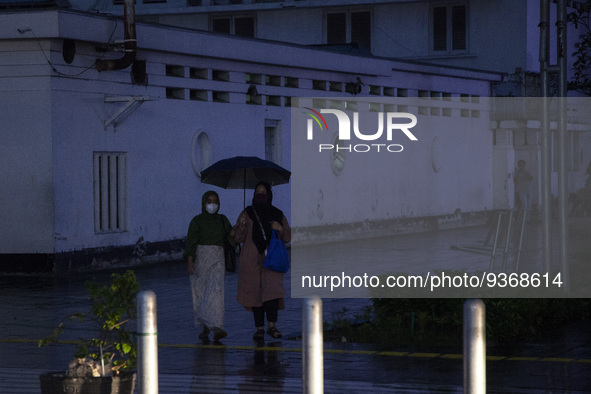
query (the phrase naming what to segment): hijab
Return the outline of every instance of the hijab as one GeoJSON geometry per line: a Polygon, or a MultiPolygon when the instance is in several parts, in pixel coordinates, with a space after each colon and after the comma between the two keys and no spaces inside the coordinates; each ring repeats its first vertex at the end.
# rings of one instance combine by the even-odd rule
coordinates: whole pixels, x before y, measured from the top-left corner
{"type": "Polygon", "coordinates": [[[195,218],[197,227],[198,237],[198,244],[209,245],[218,245],[223,246],[223,242],[226,236],[230,231],[226,225],[227,220],[224,215],[220,214],[219,211],[220,202],[218,202],[218,211],[213,214],[208,213],[206,209],[207,200],[209,196],[214,195],[219,199],[219,195],[213,191],[206,191],[202,197],[202,207],[201,214],[195,218]]]}
{"type": "Polygon", "coordinates": [[[272,205],[273,194],[272,193],[271,186],[265,182],[259,182],[255,187],[255,191],[253,196],[252,205],[246,208],[247,213],[253,222],[252,237],[259,253],[264,253],[268,246],[271,238],[272,232],[271,221],[278,221],[281,225],[283,218],[283,212],[272,205]],[[261,185],[265,187],[267,194],[267,200],[262,204],[256,197],[256,189],[261,185]],[[263,232],[264,231],[265,237],[263,237],[263,232]]]}
{"type": "Polygon", "coordinates": [[[202,197],[202,208],[201,212],[204,214],[208,213],[206,209],[207,201],[208,197],[212,195],[216,196],[218,200],[218,210],[216,213],[216,215],[219,211],[219,205],[220,205],[219,201],[220,201],[218,193],[215,192],[210,190],[205,192],[202,197]]]}

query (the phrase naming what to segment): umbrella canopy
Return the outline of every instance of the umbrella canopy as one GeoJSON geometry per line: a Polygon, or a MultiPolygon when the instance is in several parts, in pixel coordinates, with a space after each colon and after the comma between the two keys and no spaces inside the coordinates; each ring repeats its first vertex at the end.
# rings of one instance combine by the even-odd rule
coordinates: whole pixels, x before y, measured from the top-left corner
{"type": "Polygon", "coordinates": [[[272,162],[255,157],[238,156],[236,157],[220,160],[201,172],[201,182],[221,187],[227,189],[241,189],[254,188],[258,182],[264,181],[272,185],[288,184],[290,178],[291,172],[272,162]]]}

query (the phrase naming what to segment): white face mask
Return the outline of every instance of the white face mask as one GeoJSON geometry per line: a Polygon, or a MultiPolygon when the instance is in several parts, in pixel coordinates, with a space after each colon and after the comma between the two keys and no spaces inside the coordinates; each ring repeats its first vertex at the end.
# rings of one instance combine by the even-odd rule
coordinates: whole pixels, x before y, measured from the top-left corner
{"type": "Polygon", "coordinates": [[[211,214],[212,214],[216,213],[219,207],[217,204],[210,203],[212,204],[206,204],[206,211],[211,214]]]}

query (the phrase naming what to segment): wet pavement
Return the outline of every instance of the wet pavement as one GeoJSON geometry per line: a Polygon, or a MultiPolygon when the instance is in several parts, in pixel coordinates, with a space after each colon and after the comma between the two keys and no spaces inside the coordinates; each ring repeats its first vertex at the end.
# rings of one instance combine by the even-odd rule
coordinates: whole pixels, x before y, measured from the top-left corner
{"type": "MultiPolygon", "coordinates": [[[[280,312],[278,326],[284,334],[283,340],[274,340],[267,336],[264,344],[253,343],[254,324],[251,314],[235,302],[237,274],[226,275],[226,311],[225,326],[228,336],[219,343],[204,343],[197,338],[198,333],[193,325],[190,289],[185,264],[179,261],[134,268],[142,289],[154,291],[157,297],[159,356],[159,380],[160,394],[175,393],[274,392],[281,393],[302,392],[302,299],[286,297],[286,310],[280,312]]],[[[64,370],[73,353],[74,345],[69,343],[40,348],[36,345],[39,339],[49,334],[58,322],[67,314],[88,310],[88,302],[84,281],[90,278],[107,282],[108,272],[65,278],[24,277],[13,276],[0,277],[0,394],[40,393],[38,375],[43,372],[64,370]]],[[[356,392],[382,392],[405,393],[462,392],[463,378],[462,350],[457,348],[387,347],[378,345],[326,342],[324,354],[325,393],[356,392]]],[[[509,351],[489,346],[487,350],[487,393],[591,393],[591,323],[568,326],[558,331],[552,340],[520,344],[509,351]]],[[[362,314],[371,301],[367,299],[337,298],[323,300],[324,322],[330,322],[346,308],[350,317],[362,314]]],[[[399,236],[399,247],[407,260],[412,261],[414,255],[424,259],[425,237],[433,237],[433,233],[399,236]]],[[[467,243],[481,238],[482,228],[468,230],[448,230],[437,233],[438,242],[451,245],[457,243],[459,238],[467,243]]],[[[446,249],[437,257],[443,261],[474,259],[475,263],[488,265],[487,257],[446,249]]],[[[76,326],[76,330],[68,330],[63,338],[73,340],[84,335],[90,327],[76,326]]],[[[539,261],[535,240],[525,247],[532,253],[525,253],[524,260],[539,261]]],[[[585,246],[588,235],[570,244],[573,249],[585,246]]],[[[285,280],[286,289],[290,290],[289,273],[285,280]]]]}

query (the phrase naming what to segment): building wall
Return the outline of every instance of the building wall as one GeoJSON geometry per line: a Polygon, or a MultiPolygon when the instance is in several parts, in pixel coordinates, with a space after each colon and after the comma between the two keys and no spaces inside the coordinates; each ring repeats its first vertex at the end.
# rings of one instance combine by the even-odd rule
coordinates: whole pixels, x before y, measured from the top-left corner
{"type": "Polygon", "coordinates": [[[406,58],[413,59],[426,57],[429,44],[429,37],[428,32],[424,30],[429,27],[429,7],[428,3],[406,3],[402,4],[381,5],[374,8],[373,21],[375,25],[372,31],[372,53],[379,56],[404,59],[406,58]]]}
{"type": "Polygon", "coordinates": [[[0,101],[2,105],[2,120],[0,152],[0,177],[2,185],[0,189],[0,249],[4,253],[52,253],[54,237],[54,204],[52,126],[52,111],[51,80],[40,71],[47,69],[46,62],[39,50],[37,42],[30,40],[24,41],[8,40],[3,42],[0,51],[0,62],[4,65],[0,69],[0,101]],[[12,76],[7,78],[8,69],[12,76]]]}
{"type": "Polygon", "coordinates": [[[317,45],[324,42],[324,35],[321,27],[323,24],[323,10],[318,7],[313,9],[294,9],[288,12],[281,10],[276,10],[257,13],[257,37],[264,39],[287,42],[304,45],[317,45]]]}
{"type": "MultiPolygon", "coordinates": [[[[141,50],[139,56],[147,60],[148,86],[130,85],[129,70],[98,72],[90,69],[84,79],[54,78],[53,93],[55,105],[53,109],[55,173],[57,251],[66,252],[88,248],[98,248],[156,242],[183,238],[191,218],[201,212],[201,196],[208,189],[220,192],[223,212],[233,223],[244,206],[244,193],[240,190],[225,190],[201,183],[196,171],[218,160],[236,155],[265,156],[265,119],[277,120],[282,124],[289,125],[289,111],[285,107],[249,106],[244,105],[247,86],[245,73],[236,70],[240,65],[172,53],[158,53],[146,48],[141,50]],[[125,152],[127,156],[127,175],[126,232],[95,233],[94,214],[93,156],[94,152],[125,152]],[[125,97],[134,95],[149,97],[123,120],[117,119],[105,128],[104,123],[127,102],[105,102],[105,97],[125,97]],[[205,84],[228,92],[228,103],[213,102],[212,91],[207,89],[208,101],[193,100],[190,92],[205,84]],[[202,166],[202,152],[197,139],[204,132],[210,141],[207,157],[202,166]],[[228,70],[229,82],[212,81],[212,65],[215,69],[228,70]],[[190,77],[191,69],[207,70],[209,80],[198,80],[190,77]],[[181,76],[169,73],[171,67],[182,72],[181,76]]],[[[289,214],[289,186],[277,190],[276,203],[289,214]]],[[[282,142],[283,159],[279,164],[289,168],[289,141],[287,130],[282,142]]],[[[248,191],[245,199],[250,200],[253,191],[248,191]]],[[[81,56],[80,63],[89,62],[81,56]]]]}
{"type": "MultiPolygon", "coordinates": [[[[23,175],[30,175],[38,168],[44,175],[44,185],[33,188],[14,175],[9,180],[11,195],[43,191],[35,196],[35,214],[30,216],[26,204],[1,206],[2,215],[8,218],[1,230],[7,234],[12,226],[35,227],[47,244],[41,252],[53,255],[63,271],[107,266],[118,261],[128,264],[178,257],[189,220],[200,211],[201,194],[210,189],[220,192],[222,210],[233,223],[253,191],[225,190],[200,183],[196,172],[215,161],[237,155],[265,156],[264,128],[267,119],[280,122],[280,166],[296,170],[292,159],[290,97],[321,97],[342,102],[360,97],[392,98],[403,94],[411,97],[441,95],[473,97],[486,96],[499,75],[339,54],[296,46],[229,37],[181,29],[138,24],[138,60],[146,62],[147,84],[131,84],[130,69],[99,72],[92,66],[98,57],[118,57],[122,54],[110,51],[103,55],[100,49],[108,41],[122,38],[121,22],[99,16],[72,12],[40,12],[1,16],[6,38],[29,43],[31,54],[17,54],[19,67],[5,67],[3,106],[13,109],[6,124],[7,129],[41,131],[25,140],[15,131],[10,138],[22,153],[15,161],[23,175]],[[125,152],[127,187],[124,231],[96,232],[94,152],[125,152]],[[126,104],[124,97],[141,96],[146,100],[127,115],[105,126],[105,122],[126,104]],[[75,38],[77,51],[72,64],[66,64],[62,54],[63,37],[75,38]],[[35,169],[28,169],[24,156],[32,139],[40,160],[35,169]],[[362,92],[358,97],[345,91],[345,85],[360,79],[362,92]],[[260,104],[247,104],[247,90],[253,85],[258,89],[260,104]],[[26,115],[41,108],[41,122],[26,115]],[[210,143],[202,149],[199,136],[206,133],[210,143]],[[19,26],[30,25],[32,32],[19,33],[19,26]],[[35,34],[45,52],[35,49],[35,34]],[[36,64],[33,74],[24,66],[36,64]]],[[[475,130],[467,136],[448,128],[426,132],[411,159],[398,156],[396,166],[383,165],[396,183],[385,185],[370,179],[363,186],[376,198],[370,211],[361,209],[343,221],[338,214],[349,207],[345,202],[324,205],[324,219],[294,218],[291,206],[292,185],[277,186],[274,201],[294,223],[305,226],[368,219],[454,215],[458,212],[477,212],[493,208],[491,184],[491,131],[484,115],[470,128],[475,130]],[[422,187],[407,187],[418,178],[422,187]],[[437,160],[438,173],[433,170],[433,154],[437,160]],[[460,177],[461,187],[450,186],[460,177]]],[[[340,191],[348,176],[363,177],[363,170],[350,158],[345,176],[325,179],[340,191]]],[[[28,234],[21,233],[13,243],[22,245],[21,253],[35,253],[28,234]]],[[[308,171],[318,177],[331,169],[322,164],[308,171]]],[[[422,122],[447,123],[441,116],[426,116],[422,122]]],[[[318,191],[304,197],[317,198],[318,191]]],[[[16,253],[8,247],[1,253],[16,253]]],[[[3,40],[3,52],[8,50],[3,40]]],[[[359,190],[344,190],[350,194],[359,190]]]]}
{"type": "MultiPolygon", "coordinates": [[[[367,233],[376,236],[385,232],[413,231],[411,223],[417,223],[427,217],[438,218],[440,227],[469,222],[462,215],[467,213],[478,214],[493,209],[492,175],[493,165],[492,159],[489,106],[488,102],[479,103],[463,102],[456,98],[447,101],[410,98],[406,99],[382,100],[384,112],[392,107],[393,112],[402,109],[417,116],[417,124],[411,131],[418,140],[412,142],[399,131],[393,133],[392,140],[386,140],[384,133],[378,141],[343,140],[339,159],[340,167],[338,172],[332,165],[335,149],[322,150],[318,144],[334,144],[338,127],[332,115],[325,115],[330,132],[315,131],[313,141],[305,139],[306,116],[295,108],[293,115],[292,143],[293,193],[292,200],[293,222],[300,228],[329,227],[325,233],[340,239],[361,234],[336,235],[344,230],[343,224],[365,224],[367,233]],[[374,148],[366,152],[366,145],[372,143],[384,144],[380,151],[374,148]],[[372,233],[373,223],[390,223],[386,225],[379,225],[377,232],[372,233]],[[401,145],[392,149],[397,152],[390,152],[384,147],[389,144],[401,145]],[[395,223],[406,220],[407,229],[403,229],[395,223]]],[[[381,115],[377,112],[369,112],[358,104],[359,118],[374,119],[381,115]]],[[[317,100],[301,103],[302,109],[317,103],[317,100]]],[[[375,130],[375,120],[371,120],[365,130],[375,130]]],[[[300,236],[307,237],[306,230],[300,236]]]]}
{"type": "Polygon", "coordinates": [[[242,203],[243,195],[241,191],[225,191],[201,183],[192,168],[191,151],[195,135],[206,132],[211,142],[213,161],[239,154],[264,156],[264,122],[259,113],[245,111],[236,117],[237,105],[212,103],[200,104],[194,102],[159,99],[145,102],[114,130],[111,126],[103,130],[102,123],[119,104],[103,104],[103,94],[77,94],[56,94],[58,100],[76,107],[82,113],[97,114],[93,126],[88,127],[89,120],[79,116],[69,119],[67,115],[57,111],[56,129],[61,131],[55,140],[68,141],[57,148],[55,154],[69,159],[63,160],[56,170],[56,210],[60,218],[59,231],[65,238],[60,244],[59,250],[65,250],[114,245],[124,245],[136,243],[140,237],[149,242],[183,237],[191,217],[201,211],[201,196],[205,190],[212,189],[220,192],[223,211],[233,222],[239,212],[238,202],[242,203]],[[128,229],[125,233],[95,234],[94,227],[88,225],[94,222],[93,193],[93,151],[127,152],[128,199],[127,204],[128,229]],[[76,105],[82,101],[87,105],[76,105]]]}
{"type": "MultiPolygon", "coordinates": [[[[372,11],[371,54],[380,57],[417,60],[438,64],[506,73],[512,73],[518,68],[528,71],[539,71],[539,28],[540,8],[538,0],[476,0],[453,2],[468,7],[467,50],[453,53],[434,53],[431,49],[431,12],[434,5],[453,5],[434,1],[335,1],[328,3],[320,1],[294,1],[258,3],[247,0],[235,5],[230,2],[202,1],[200,6],[189,6],[185,1],[169,0],[164,3],[149,4],[137,3],[136,8],[137,16],[149,21],[203,30],[210,30],[210,17],[245,15],[255,16],[256,22],[256,37],[267,40],[274,40],[307,45],[326,45],[326,31],[325,14],[329,11],[366,10],[372,11]]],[[[551,38],[550,48],[552,59],[556,59],[556,6],[552,3],[550,24],[551,38]]],[[[122,6],[106,3],[98,7],[98,11],[117,14],[122,12],[122,6]]],[[[572,53],[579,33],[569,24],[568,53],[572,53]]],[[[575,9],[568,7],[569,13],[575,9]]]]}
{"type": "MultiPolygon", "coordinates": [[[[479,69],[511,73],[517,68],[522,68],[530,70],[526,61],[528,29],[527,18],[530,11],[525,0],[515,1],[508,0],[496,1],[477,0],[469,2],[470,21],[468,39],[470,48],[466,56],[452,57],[448,60],[435,60],[439,63],[479,69]]],[[[539,69],[539,65],[535,64],[534,70],[539,69]]]]}

